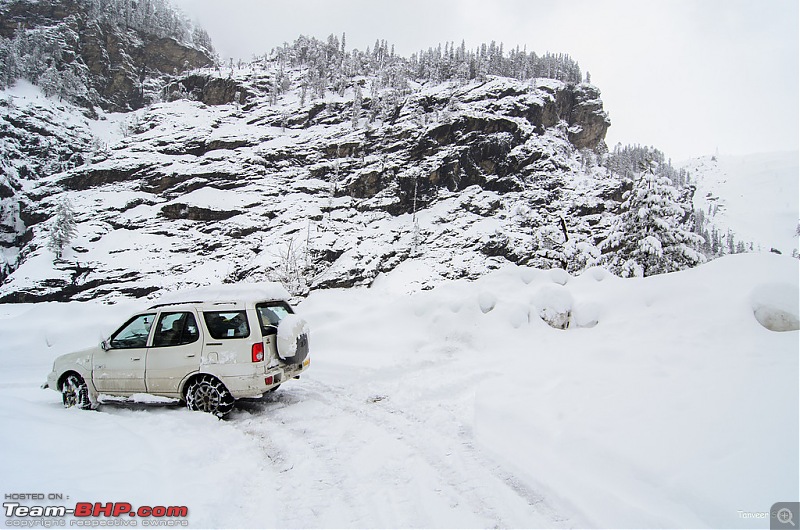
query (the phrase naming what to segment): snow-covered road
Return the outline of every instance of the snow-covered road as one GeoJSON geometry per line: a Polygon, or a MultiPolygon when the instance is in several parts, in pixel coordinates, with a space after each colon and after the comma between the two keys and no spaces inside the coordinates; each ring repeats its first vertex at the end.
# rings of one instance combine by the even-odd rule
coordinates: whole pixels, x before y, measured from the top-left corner
{"type": "MultiPolygon", "coordinates": [[[[242,401],[225,420],[187,411],[176,404],[106,402],[96,413],[61,409],[57,394],[5,381],[0,387],[2,405],[4,477],[3,492],[60,492],[77,502],[129,502],[136,505],[187,505],[192,527],[555,527],[585,526],[561,512],[544,493],[528,485],[477,448],[467,419],[475,383],[482,375],[464,373],[445,388],[434,387],[397,395],[398,385],[389,378],[378,377],[362,385],[328,383],[312,376],[288,384],[260,401],[242,401]]],[[[408,369],[409,389],[436,379],[443,365],[422,364],[408,369]]]]}
{"type": "MultiPolygon", "coordinates": [[[[279,521],[279,526],[298,527],[520,527],[524,526],[567,527],[575,524],[559,514],[543,494],[521,483],[510,471],[503,468],[476,448],[472,434],[459,419],[469,412],[458,404],[469,392],[454,392],[445,403],[438,392],[430,393],[440,403],[420,402],[418,407],[405,408],[406,400],[390,398],[385,384],[372,384],[360,390],[309,380],[250,407],[244,404],[228,421],[257,440],[281,481],[275,485],[279,504],[286,508],[279,521]]],[[[424,369],[408,371],[409,377],[424,376],[424,369]]]]}

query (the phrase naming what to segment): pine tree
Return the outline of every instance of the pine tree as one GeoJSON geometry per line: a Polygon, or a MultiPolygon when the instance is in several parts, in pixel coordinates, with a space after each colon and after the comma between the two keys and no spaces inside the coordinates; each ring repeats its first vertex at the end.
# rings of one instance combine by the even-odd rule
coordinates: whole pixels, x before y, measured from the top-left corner
{"type": "Polygon", "coordinates": [[[736,252],[736,248],[734,240],[734,233],[730,230],[728,230],[728,232],[726,240],[728,248],[728,253],[731,254],[735,254],[736,252]]]}
{"type": "Polygon", "coordinates": [[[4,255],[0,252],[0,281],[2,281],[11,273],[11,268],[6,259],[4,255]]]}
{"type": "Polygon", "coordinates": [[[48,248],[55,253],[57,261],[61,259],[64,249],[77,234],[77,230],[73,207],[69,199],[64,199],[58,204],[55,216],[50,228],[50,232],[48,242],[48,248]]]}
{"type": "MultiPolygon", "coordinates": [[[[685,269],[705,261],[705,257],[697,250],[703,242],[701,237],[689,230],[684,221],[692,206],[679,203],[679,194],[669,178],[660,174],[658,164],[648,160],[642,165],[639,177],[633,184],[633,188],[625,194],[621,214],[600,247],[606,254],[605,260],[612,272],[625,276],[646,276],[685,269]]],[[[693,223],[689,214],[689,221],[693,223]]]]}

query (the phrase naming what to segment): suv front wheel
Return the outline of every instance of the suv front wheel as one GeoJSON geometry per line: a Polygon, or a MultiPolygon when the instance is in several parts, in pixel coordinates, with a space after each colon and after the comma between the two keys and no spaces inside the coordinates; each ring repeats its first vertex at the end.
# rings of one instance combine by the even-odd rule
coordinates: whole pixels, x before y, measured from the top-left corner
{"type": "Polygon", "coordinates": [[[204,375],[195,379],[188,385],[185,396],[187,407],[191,410],[206,412],[222,417],[232,410],[234,402],[233,397],[223,383],[214,377],[209,375],[204,375]]]}
{"type": "Polygon", "coordinates": [[[61,385],[62,398],[62,402],[65,408],[77,407],[81,409],[91,409],[91,403],[88,396],[88,388],[84,379],[79,375],[75,373],[70,373],[63,381],[61,385]]]}

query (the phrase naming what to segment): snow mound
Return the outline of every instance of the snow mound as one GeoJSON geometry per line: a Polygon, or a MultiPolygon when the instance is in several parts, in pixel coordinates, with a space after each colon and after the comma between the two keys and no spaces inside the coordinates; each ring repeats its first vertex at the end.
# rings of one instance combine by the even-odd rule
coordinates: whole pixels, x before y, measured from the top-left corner
{"type": "Polygon", "coordinates": [[[599,304],[592,302],[582,303],[576,304],[571,316],[570,325],[581,328],[590,328],[595,326],[598,324],[600,316],[601,308],[599,304]]]}
{"type": "Polygon", "coordinates": [[[566,271],[559,268],[549,270],[548,273],[550,278],[554,283],[562,285],[566,285],[570,278],[570,274],[566,271]]]}
{"type": "Polygon", "coordinates": [[[536,269],[529,267],[520,267],[520,278],[524,284],[529,284],[536,278],[538,271],[536,269]]]}
{"type": "Polygon", "coordinates": [[[530,315],[529,308],[521,304],[516,304],[508,308],[506,319],[511,326],[516,329],[530,322],[530,315]]]}
{"type": "Polygon", "coordinates": [[[229,302],[233,301],[242,302],[253,302],[279,300],[288,301],[290,296],[287,290],[279,282],[255,282],[251,283],[224,284],[187,289],[169,292],[161,296],[155,303],[160,304],[171,304],[185,302],[229,302]]]}
{"type": "Polygon", "coordinates": [[[557,329],[566,329],[569,325],[573,307],[573,298],[570,292],[566,288],[561,285],[555,284],[548,284],[540,287],[535,294],[532,301],[537,310],[539,316],[550,326],[557,329]]]}
{"type": "Polygon", "coordinates": [[[481,292],[478,297],[478,303],[481,310],[484,314],[488,313],[494,309],[497,302],[497,297],[493,293],[487,292],[481,292]]]}
{"type": "Polygon", "coordinates": [[[758,286],[753,291],[750,298],[754,315],[758,322],[768,330],[778,332],[795,331],[800,330],[800,318],[798,318],[798,285],[773,283],[758,286]]]}
{"type": "Polygon", "coordinates": [[[580,275],[583,277],[590,278],[594,280],[599,282],[604,280],[613,275],[609,271],[603,267],[599,266],[595,266],[587,269],[580,275]]]}

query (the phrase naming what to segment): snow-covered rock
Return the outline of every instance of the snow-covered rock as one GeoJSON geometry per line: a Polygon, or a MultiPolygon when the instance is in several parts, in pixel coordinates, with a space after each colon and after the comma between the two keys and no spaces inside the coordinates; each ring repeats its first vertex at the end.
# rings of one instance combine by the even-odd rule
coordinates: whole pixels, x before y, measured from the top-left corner
{"type": "Polygon", "coordinates": [[[552,327],[559,329],[566,329],[570,324],[570,320],[573,308],[573,298],[568,289],[558,284],[545,284],[540,287],[533,296],[532,302],[536,309],[539,316],[552,327]]]}
{"type": "MultiPolygon", "coordinates": [[[[28,97],[12,87],[3,96],[15,109],[7,117],[19,138],[36,143],[34,127],[19,126],[17,115],[53,115],[48,127],[83,156],[82,162],[27,176],[20,168],[41,164],[33,155],[16,163],[15,178],[20,182],[6,209],[20,211],[9,219],[6,261],[15,269],[0,288],[0,301],[109,298],[147,295],[161,288],[247,281],[281,281],[296,294],[311,288],[364,285],[412,257],[429,265],[431,285],[442,278],[476,277],[508,261],[542,266],[579,267],[557,251],[564,243],[560,220],[568,219],[571,238],[592,244],[613,216],[615,200],[607,194],[621,184],[603,168],[588,163],[588,142],[600,150],[607,120],[595,87],[541,78],[534,83],[496,77],[455,86],[451,83],[417,85],[398,101],[394,89],[379,88],[362,103],[384,109],[354,128],[351,119],[354,88],[301,102],[301,70],[287,70],[292,86],[275,101],[267,90],[276,73],[260,61],[225,74],[248,92],[247,107],[234,103],[211,105],[185,99],[159,104],[135,113],[91,121],[74,108],[75,120],[63,119],[70,105],[56,105],[40,95],[28,97]],[[68,197],[76,210],[77,234],[59,261],[44,247],[56,201],[68,197]],[[585,123],[584,133],[565,133],[557,116],[571,116],[569,109],[577,105],[583,109],[570,120],[598,120],[602,125],[585,123]],[[102,126],[111,119],[120,124],[116,129],[102,126]],[[586,200],[601,207],[584,208],[586,200]]],[[[223,75],[210,69],[201,74],[211,79],[223,75]]]]}

